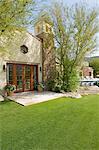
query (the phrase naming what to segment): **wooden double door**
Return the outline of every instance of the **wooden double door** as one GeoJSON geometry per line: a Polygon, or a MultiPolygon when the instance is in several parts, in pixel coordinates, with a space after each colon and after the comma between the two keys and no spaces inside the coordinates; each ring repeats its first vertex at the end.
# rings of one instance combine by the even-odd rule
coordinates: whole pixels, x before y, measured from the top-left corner
{"type": "Polygon", "coordinates": [[[38,66],[36,65],[18,64],[16,64],[8,63],[7,66],[7,82],[8,84],[12,84],[16,86],[16,92],[20,92],[31,91],[36,90],[36,86],[35,85],[37,84],[38,80],[38,66]]]}

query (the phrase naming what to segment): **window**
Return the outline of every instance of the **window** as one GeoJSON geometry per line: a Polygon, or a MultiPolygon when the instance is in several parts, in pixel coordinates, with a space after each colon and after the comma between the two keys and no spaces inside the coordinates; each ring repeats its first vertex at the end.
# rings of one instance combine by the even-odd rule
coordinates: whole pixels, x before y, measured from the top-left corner
{"type": "Polygon", "coordinates": [[[37,29],[37,33],[41,32],[40,31],[40,27],[38,25],[37,29]]]}
{"type": "Polygon", "coordinates": [[[91,76],[91,72],[89,72],[89,76],[91,76]]]}
{"type": "Polygon", "coordinates": [[[9,84],[13,84],[13,65],[12,64],[8,64],[7,67],[7,83],[9,84]]]}
{"type": "Polygon", "coordinates": [[[50,31],[49,30],[49,28],[46,24],[46,32],[50,31]]]}
{"type": "Polygon", "coordinates": [[[23,54],[29,53],[28,52],[28,47],[24,45],[20,46],[20,49],[23,54]]]}
{"type": "Polygon", "coordinates": [[[50,28],[50,32],[52,32],[52,28],[50,28]]]}

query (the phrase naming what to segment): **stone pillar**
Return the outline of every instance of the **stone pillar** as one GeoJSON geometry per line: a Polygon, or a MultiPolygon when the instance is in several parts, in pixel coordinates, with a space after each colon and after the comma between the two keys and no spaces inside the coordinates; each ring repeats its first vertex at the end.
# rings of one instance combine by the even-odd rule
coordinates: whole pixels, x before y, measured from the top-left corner
{"type": "Polygon", "coordinates": [[[52,35],[46,34],[43,39],[42,42],[43,46],[42,53],[42,67],[43,81],[47,90],[49,89],[48,85],[49,83],[49,81],[53,80],[55,73],[55,58],[54,45],[54,41],[52,35]]]}

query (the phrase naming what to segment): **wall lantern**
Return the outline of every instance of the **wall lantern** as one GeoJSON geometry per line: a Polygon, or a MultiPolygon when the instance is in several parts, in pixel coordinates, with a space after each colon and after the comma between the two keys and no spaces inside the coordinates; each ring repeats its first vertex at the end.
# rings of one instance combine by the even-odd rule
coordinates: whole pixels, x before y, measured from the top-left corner
{"type": "Polygon", "coordinates": [[[3,70],[5,73],[6,69],[6,66],[4,64],[3,66],[3,70]]]}
{"type": "Polygon", "coordinates": [[[42,71],[42,67],[40,65],[40,73],[42,71]]]}

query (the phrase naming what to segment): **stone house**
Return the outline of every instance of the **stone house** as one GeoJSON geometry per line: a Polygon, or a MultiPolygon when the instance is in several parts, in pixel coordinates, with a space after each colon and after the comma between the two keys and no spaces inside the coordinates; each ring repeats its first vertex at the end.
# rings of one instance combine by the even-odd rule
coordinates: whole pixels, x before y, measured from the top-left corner
{"type": "Polygon", "coordinates": [[[93,68],[91,67],[83,67],[81,70],[80,75],[81,77],[88,78],[93,78],[93,68]]]}
{"type": "MultiPolygon", "coordinates": [[[[12,84],[16,86],[16,92],[19,92],[32,91],[37,89],[37,84],[43,82],[46,86],[47,89],[47,82],[51,80],[49,79],[52,78],[54,70],[55,70],[55,57],[53,48],[54,46],[54,41],[52,37],[50,39],[50,36],[53,36],[52,26],[48,23],[45,21],[39,21],[34,25],[35,36],[29,33],[24,31],[25,32],[16,31],[13,39],[10,44],[10,45],[7,46],[8,53],[5,55],[0,55],[0,88],[2,88],[7,84],[12,84]]],[[[87,66],[81,70],[81,76],[85,76],[83,77],[89,76],[93,77],[93,70],[87,66]]]]}
{"type": "Polygon", "coordinates": [[[83,78],[93,78],[93,68],[91,67],[89,67],[89,61],[88,63],[87,59],[83,62],[82,67],[80,73],[80,77],[83,78]]]}
{"type": "Polygon", "coordinates": [[[52,53],[53,41],[50,42],[50,46],[48,48],[44,48],[45,40],[46,39],[49,37],[49,33],[51,33],[52,32],[51,25],[46,22],[37,22],[35,25],[34,29],[35,33],[35,36],[27,32],[22,33],[18,31],[17,30],[15,34],[18,36],[15,36],[15,37],[8,47],[8,54],[7,54],[3,56],[0,55],[0,88],[2,88],[7,84],[12,84],[16,86],[16,92],[20,92],[31,91],[36,90],[37,86],[36,87],[37,83],[46,81],[48,76],[49,76],[51,66],[53,62],[52,60],[53,56],[52,53]]]}

